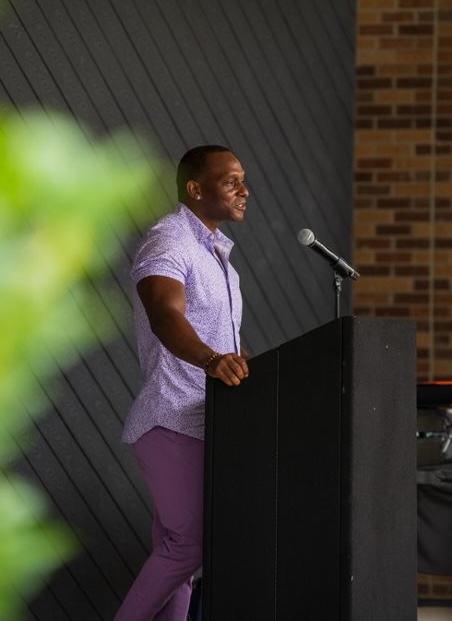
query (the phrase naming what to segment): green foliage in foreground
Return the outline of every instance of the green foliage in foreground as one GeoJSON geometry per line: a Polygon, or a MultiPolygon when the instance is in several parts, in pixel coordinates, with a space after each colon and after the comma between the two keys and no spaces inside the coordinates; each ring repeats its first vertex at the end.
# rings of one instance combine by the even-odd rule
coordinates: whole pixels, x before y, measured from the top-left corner
{"type": "Polygon", "coordinates": [[[101,276],[108,262],[114,260],[120,244],[130,230],[146,216],[145,202],[154,188],[154,179],[148,156],[130,134],[120,133],[100,141],[71,119],[60,114],[29,110],[21,113],[4,111],[0,117],[0,397],[0,618],[12,621],[22,618],[26,600],[42,587],[49,573],[75,552],[75,546],[66,528],[47,519],[45,502],[38,491],[12,473],[10,467],[42,406],[39,402],[39,385],[46,385],[58,369],[73,362],[68,352],[74,351],[73,342],[81,352],[93,342],[92,322],[102,327],[102,310],[90,296],[89,282],[101,276]]]}

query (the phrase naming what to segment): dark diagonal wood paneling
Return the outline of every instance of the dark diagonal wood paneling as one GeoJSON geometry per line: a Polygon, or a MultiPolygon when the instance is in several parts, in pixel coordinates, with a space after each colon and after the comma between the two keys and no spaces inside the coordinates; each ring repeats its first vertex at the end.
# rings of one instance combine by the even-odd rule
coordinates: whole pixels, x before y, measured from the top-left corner
{"type": "MultiPolygon", "coordinates": [[[[256,355],[333,318],[334,304],[331,269],[317,255],[299,245],[295,236],[301,227],[312,228],[323,242],[350,260],[352,209],[352,139],[355,0],[34,0],[6,0],[7,11],[0,24],[0,103],[21,107],[30,104],[62,110],[101,135],[122,126],[152,144],[153,151],[174,166],[185,150],[201,143],[223,143],[234,149],[247,171],[250,199],[245,223],[223,229],[236,241],[233,260],[241,275],[245,306],[243,333],[245,346],[256,355]]],[[[46,492],[54,516],[67,521],[79,543],[80,555],[61,569],[29,607],[30,620],[110,620],[149,550],[152,506],[137,471],[132,451],[120,443],[122,422],[141,382],[135,351],[128,273],[139,228],[133,223],[134,240],[124,239],[123,231],[116,231],[120,247],[119,262],[107,266],[106,278],[93,286],[97,301],[106,312],[112,335],[110,344],[102,343],[95,325],[90,328],[100,344],[69,371],[62,371],[54,387],[40,387],[48,415],[35,425],[33,446],[23,445],[24,457],[16,467],[46,492]]],[[[148,197],[150,216],[158,212],[162,202],[177,200],[174,183],[161,180],[162,198],[148,197]]],[[[349,310],[349,283],[345,283],[343,309],[349,310]]]]}

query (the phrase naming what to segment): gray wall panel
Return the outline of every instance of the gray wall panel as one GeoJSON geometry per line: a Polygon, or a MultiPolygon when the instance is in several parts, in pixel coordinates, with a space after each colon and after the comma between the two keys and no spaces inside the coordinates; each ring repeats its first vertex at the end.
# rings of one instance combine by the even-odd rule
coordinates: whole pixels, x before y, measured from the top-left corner
{"type": "MultiPolygon", "coordinates": [[[[67,112],[102,135],[123,125],[152,143],[154,152],[169,160],[172,168],[186,149],[205,142],[229,145],[238,155],[247,172],[250,197],[245,223],[223,227],[236,243],[232,261],[240,272],[244,299],[243,344],[256,355],[329,321],[335,312],[331,269],[317,255],[299,245],[295,237],[300,228],[311,227],[322,241],[347,259],[351,259],[353,99],[355,25],[355,0],[67,0],[7,0],[7,13],[0,23],[0,104],[50,106],[67,112]]],[[[80,543],[80,557],[63,567],[30,607],[30,620],[109,620],[149,550],[152,506],[138,472],[131,449],[120,444],[121,425],[140,383],[133,331],[129,271],[135,244],[141,233],[134,224],[135,240],[125,240],[119,230],[119,261],[109,266],[107,276],[95,289],[99,303],[107,310],[113,337],[111,344],[101,344],[60,377],[52,393],[43,388],[47,414],[35,429],[35,441],[17,467],[47,493],[53,513],[68,522],[80,543]]],[[[177,199],[174,184],[161,181],[162,197],[148,197],[150,214],[164,201],[177,199]]],[[[344,283],[343,313],[350,310],[350,283],[344,283]]]]}

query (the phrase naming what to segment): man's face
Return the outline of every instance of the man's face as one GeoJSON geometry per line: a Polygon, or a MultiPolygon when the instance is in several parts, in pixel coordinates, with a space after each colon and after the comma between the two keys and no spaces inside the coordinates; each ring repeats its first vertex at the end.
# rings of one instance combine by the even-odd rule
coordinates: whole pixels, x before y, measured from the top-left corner
{"type": "Polygon", "coordinates": [[[215,152],[208,154],[203,171],[197,180],[199,198],[196,202],[196,211],[199,218],[212,230],[222,221],[242,221],[246,208],[246,199],[249,193],[244,183],[245,173],[240,163],[231,152],[215,152]]]}

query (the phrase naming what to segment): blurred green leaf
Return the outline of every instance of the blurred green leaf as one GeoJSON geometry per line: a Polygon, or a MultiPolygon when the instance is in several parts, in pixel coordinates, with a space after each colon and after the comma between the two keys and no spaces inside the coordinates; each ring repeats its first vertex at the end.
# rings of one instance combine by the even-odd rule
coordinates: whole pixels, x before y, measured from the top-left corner
{"type": "Polygon", "coordinates": [[[69,529],[49,523],[44,517],[45,504],[37,492],[11,475],[7,469],[31,430],[33,419],[44,407],[42,386],[47,388],[58,369],[74,362],[74,356],[102,338],[111,337],[111,325],[104,306],[94,294],[93,279],[99,279],[118,254],[121,246],[130,233],[152,218],[146,202],[156,194],[156,179],[161,171],[142,142],[129,132],[121,131],[101,140],[73,119],[59,113],[31,110],[0,112],[0,306],[0,323],[2,330],[0,346],[0,465],[4,474],[0,481],[0,619],[19,619],[26,599],[45,583],[46,575],[75,551],[69,529]]]}
{"type": "Polygon", "coordinates": [[[49,572],[57,567],[76,551],[75,541],[69,534],[67,529],[56,523],[50,521],[45,517],[46,506],[41,496],[29,485],[15,477],[11,478],[0,476],[0,568],[0,619],[10,621],[19,618],[25,601],[33,596],[42,587],[49,572]]]}
{"type": "MultiPolygon", "coordinates": [[[[114,258],[121,241],[115,231],[120,230],[123,239],[136,223],[131,214],[133,208],[149,197],[155,172],[150,164],[150,158],[138,141],[123,132],[100,141],[89,134],[88,130],[65,116],[30,110],[21,114],[10,112],[0,116],[0,279],[0,323],[4,337],[0,342],[0,412],[16,411],[15,430],[21,426],[19,409],[13,406],[18,394],[25,394],[34,382],[29,370],[46,379],[58,365],[64,364],[68,338],[82,346],[94,338],[85,317],[93,307],[92,297],[86,283],[87,277],[99,275],[114,258]],[[49,349],[52,353],[51,357],[45,355],[49,349]]],[[[0,459],[8,454],[9,445],[0,425],[0,459]]]]}

